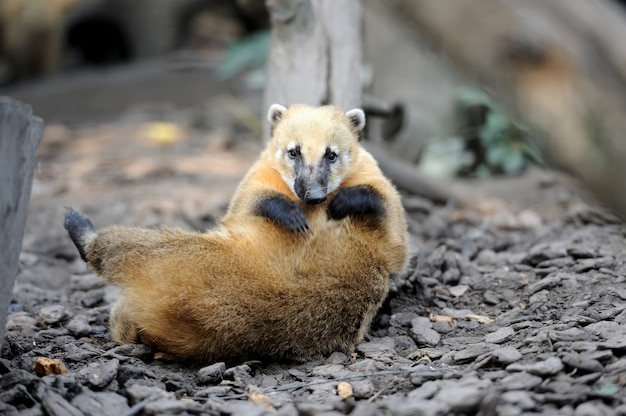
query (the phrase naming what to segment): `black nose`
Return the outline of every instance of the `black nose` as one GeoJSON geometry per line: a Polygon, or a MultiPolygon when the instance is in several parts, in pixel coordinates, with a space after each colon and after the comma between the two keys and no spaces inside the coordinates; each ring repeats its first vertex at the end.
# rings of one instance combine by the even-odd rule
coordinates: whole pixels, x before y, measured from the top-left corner
{"type": "Polygon", "coordinates": [[[316,205],[321,203],[325,201],[326,199],[325,195],[324,197],[314,198],[305,198],[305,203],[306,203],[310,205],[316,205]]]}

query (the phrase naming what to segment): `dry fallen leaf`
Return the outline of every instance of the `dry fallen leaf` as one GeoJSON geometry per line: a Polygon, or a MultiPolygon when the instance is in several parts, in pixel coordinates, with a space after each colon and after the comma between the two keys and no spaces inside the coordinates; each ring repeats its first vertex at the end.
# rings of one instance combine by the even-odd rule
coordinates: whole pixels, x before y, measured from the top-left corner
{"type": "Polygon", "coordinates": [[[45,357],[37,357],[33,366],[33,371],[40,377],[53,374],[58,375],[66,374],[68,371],[66,367],[63,362],[59,359],[53,359],[45,357]]]}
{"type": "Polygon", "coordinates": [[[183,135],[181,128],[174,123],[166,122],[154,122],[148,123],[143,127],[143,134],[148,140],[161,145],[168,145],[179,141],[183,135]]]}
{"type": "Polygon", "coordinates": [[[494,322],[494,319],[491,318],[487,316],[471,314],[469,314],[464,317],[467,319],[484,324],[490,324],[494,322]]]}
{"type": "Polygon", "coordinates": [[[258,405],[265,407],[268,411],[272,413],[276,412],[276,410],[273,406],[269,398],[264,394],[263,394],[259,388],[255,386],[250,385],[246,387],[246,394],[249,401],[258,405]]]}
{"type": "Polygon", "coordinates": [[[337,394],[344,399],[348,399],[349,397],[353,396],[353,389],[350,383],[343,381],[338,383],[337,388],[337,394]]]}
{"type": "Polygon", "coordinates": [[[445,322],[452,323],[454,322],[454,318],[452,316],[444,315],[430,314],[429,319],[433,322],[445,322]]]}

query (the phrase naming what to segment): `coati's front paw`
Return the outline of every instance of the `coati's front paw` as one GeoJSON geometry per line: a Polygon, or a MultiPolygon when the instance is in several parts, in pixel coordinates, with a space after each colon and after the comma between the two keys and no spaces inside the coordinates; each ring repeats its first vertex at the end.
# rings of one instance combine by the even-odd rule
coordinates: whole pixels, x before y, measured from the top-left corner
{"type": "Polygon", "coordinates": [[[302,235],[310,233],[310,228],[306,217],[301,207],[296,203],[284,196],[280,195],[269,197],[260,201],[257,206],[257,215],[263,216],[280,225],[287,230],[302,235]]]}
{"type": "Polygon", "coordinates": [[[359,185],[361,186],[349,187],[341,189],[330,203],[328,209],[328,217],[333,220],[340,220],[348,216],[357,219],[379,219],[385,212],[385,208],[382,200],[379,194],[373,187],[365,185],[359,185]]]}

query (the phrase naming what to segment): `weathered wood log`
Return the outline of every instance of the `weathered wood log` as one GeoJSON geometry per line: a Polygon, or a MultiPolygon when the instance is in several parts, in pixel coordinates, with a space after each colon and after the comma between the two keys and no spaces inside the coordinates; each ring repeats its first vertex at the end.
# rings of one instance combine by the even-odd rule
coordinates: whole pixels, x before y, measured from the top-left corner
{"type": "Polygon", "coordinates": [[[533,138],[546,157],[558,167],[578,177],[599,199],[617,212],[622,218],[626,218],[626,143],[622,136],[626,129],[626,53],[622,43],[626,36],[626,17],[613,2],[606,1],[568,0],[532,0],[518,1],[496,0],[459,0],[452,2],[433,0],[390,0],[389,6],[398,7],[402,15],[413,20],[420,31],[466,74],[485,86],[511,114],[527,123],[533,129],[533,138]]]}
{"type": "MultiPolygon", "coordinates": [[[[359,0],[268,0],[267,4],[272,24],[271,47],[268,59],[268,78],[265,91],[264,106],[267,110],[272,103],[279,103],[286,106],[298,103],[313,105],[328,103],[335,104],[347,110],[361,105],[360,69],[361,65],[361,22],[362,8],[359,0]]],[[[265,140],[269,139],[269,127],[266,122],[264,134],[265,140]]]]}
{"type": "Polygon", "coordinates": [[[34,115],[30,107],[6,97],[0,97],[0,347],[4,339],[5,325],[13,288],[19,265],[19,255],[21,250],[34,170],[36,163],[36,153],[42,136],[43,124],[42,120],[34,115]]]}

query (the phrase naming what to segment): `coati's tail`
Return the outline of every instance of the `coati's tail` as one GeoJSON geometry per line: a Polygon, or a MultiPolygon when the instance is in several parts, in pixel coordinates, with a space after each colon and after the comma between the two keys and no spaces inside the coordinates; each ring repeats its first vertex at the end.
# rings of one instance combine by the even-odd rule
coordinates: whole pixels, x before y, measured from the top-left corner
{"type": "Polygon", "coordinates": [[[86,217],[83,216],[78,212],[71,208],[67,208],[66,210],[64,222],[64,227],[68,232],[71,239],[77,248],[83,260],[87,262],[88,261],[85,254],[88,248],[87,246],[93,239],[97,233],[95,228],[91,221],[86,217]]]}

